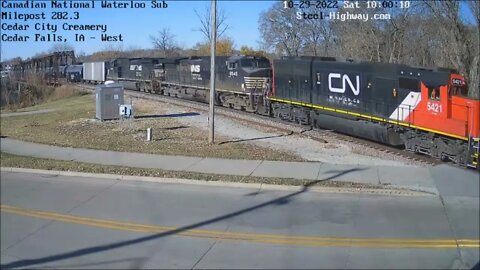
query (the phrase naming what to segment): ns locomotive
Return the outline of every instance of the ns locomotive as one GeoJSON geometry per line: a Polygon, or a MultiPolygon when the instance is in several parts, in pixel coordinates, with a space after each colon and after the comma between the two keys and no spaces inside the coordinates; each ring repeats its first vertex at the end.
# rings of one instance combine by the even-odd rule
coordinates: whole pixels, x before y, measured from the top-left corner
{"type": "MultiPolygon", "coordinates": [[[[216,101],[217,105],[254,112],[258,111],[264,96],[264,91],[272,75],[270,63],[267,58],[248,56],[232,56],[230,57],[216,57],[216,62],[219,63],[216,67],[216,101]]],[[[161,90],[164,94],[203,101],[207,101],[209,96],[210,82],[210,57],[190,57],[192,58],[175,59],[171,62],[165,61],[164,66],[164,81],[159,85],[163,85],[161,90]]]]}
{"type": "MultiPolygon", "coordinates": [[[[449,69],[429,69],[395,64],[375,63],[323,57],[286,57],[269,62],[267,58],[248,56],[233,56],[229,57],[217,57],[217,75],[216,104],[222,106],[263,114],[298,123],[332,130],[395,146],[403,146],[407,150],[428,155],[438,159],[450,160],[463,166],[479,168],[480,120],[480,100],[469,96],[466,81],[457,71],[449,69]]],[[[184,98],[207,101],[209,95],[210,57],[184,57],[163,59],[116,59],[105,64],[105,80],[110,79],[121,81],[129,88],[184,98]]]]}
{"type": "MultiPolygon", "coordinates": [[[[123,83],[126,88],[137,90],[149,91],[166,95],[202,101],[208,101],[210,80],[210,57],[179,57],[159,59],[152,58],[118,59],[108,61],[84,63],[84,81],[99,83],[109,80],[119,81],[123,83]]],[[[235,56],[225,57],[216,57],[217,64],[216,69],[216,104],[257,113],[260,105],[264,104],[264,89],[270,86],[272,71],[269,60],[263,57],[245,56],[235,56]]],[[[264,114],[267,109],[263,107],[264,114]]]]}

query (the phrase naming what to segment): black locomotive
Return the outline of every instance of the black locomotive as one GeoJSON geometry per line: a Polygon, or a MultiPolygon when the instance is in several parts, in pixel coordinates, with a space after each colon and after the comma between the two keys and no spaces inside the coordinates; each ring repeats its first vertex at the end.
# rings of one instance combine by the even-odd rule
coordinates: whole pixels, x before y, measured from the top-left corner
{"type": "Polygon", "coordinates": [[[334,130],[353,135],[367,138],[392,145],[403,145],[403,141],[397,133],[387,125],[375,125],[370,121],[359,121],[358,114],[366,115],[377,119],[405,120],[405,116],[413,112],[420,101],[420,82],[435,87],[448,84],[450,76],[453,70],[439,70],[411,67],[404,65],[378,63],[360,62],[351,60],[325,57],[285,57],[274,61],[275,71],[274,83],[275,89],[272,106],[274,115],[280,118],[334,130]],[[291,103],[298,103],[303,105],[293,109],[291,103]],[[336,111],[344,111],[349,113],[340,114],[336,111]],[[345,119],[340,122],[337,117],[341,117],[345,119]]]}
{"type": "MultiPolygon", "coordinates": [[[[260,102],[263,98],[264,90],[272,75],[270,64],[267,58],[250,56],[233,56],[229,57],[216,57],[216,100],[217,104],[229,107],[251,111],[255,111],[257,108],[256,104],[260,102]]],[[[168,95],[203,100],[207,100],[210,87],[210,72],[211,66],[210,57],[191,57],[187,58],[165,59],[161,60],[163,72],[157,70],[157,72],[164,75],[162,92],[168,95]]]]}

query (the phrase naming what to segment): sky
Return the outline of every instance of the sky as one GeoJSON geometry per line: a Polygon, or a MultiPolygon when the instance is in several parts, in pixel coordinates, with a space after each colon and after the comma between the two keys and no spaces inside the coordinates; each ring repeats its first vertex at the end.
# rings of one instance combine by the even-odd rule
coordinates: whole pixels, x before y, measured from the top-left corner
{"type": "MultiPolygon", "coordinates": [[[[40,21],[30,21],[30,29],[26,31],[2,30],[1,34],[13,35],[17,33],[21,35],[37,33],[46,34],[52,32],[46,31],[37,31],[33,29],[33,25],[38,22],[43,23],[52,23],[51,16],[52,11],[69,11],[69,16],[73,16],[74,10],[79,12],[79,19],[64,21],[73,24],[108,24],[108,34],[113,35],[123,34],[124,42],[111,42],[116,46],[120,45],[125,49],[147,49],[154,48],[149,35],[154,35],[164,27],[168,27],[175,36],[177,43],[184,48],[192,48],[196,43],[204,41],[202,34],[194,29],[199,27],[199,20],[194,11],[196,9],[200,14],[204,13],[206,7],[210,6],[210,1],[206,0],[200,1],[188,1],[168,0],[168,9],[104,9],[100,8],[100,1],[97,1],[95,9],[50,9],[50,0],[46,0],[48,8],[44,10],[32,9],[1,9],[2,12],[7,11],[23,13],[34,13],[45,12],[48,19],[40,21]]],[[[229,30],[225,34],[233,39],[237,49],[244,45],[258,49],[260,38],[258,27],[258,22],[260,14],[272,6],[274,2],[256,0],[248,1],[218,0],[218,8],[224,11],[228,19],[229,30]]],[[[26,42],[1,42],[1,61],[19,56],[23,58],[28,58],[38,53],[48,51],[55,42],[39,42],[30,41],[26,42]]],[[[88,39],[84,42],[74,42],[74,32],[59,30],[58,35],[63,35],[68,39],[68,43],[74,46],[75,51],[89,54],[104,49],[108,46],[108,42],[101,42],[98,37],[96,41],[88,39]]],[[[2,20],[2,23],[8,22],[10,24],[22,21],[2,20]]],[[[56,24],[60,27],[64,22],[56,20],[56,24]]],[[[465,14],[466,19],[473,18],[471,14],[465,14]]],[[[5,0],[8,1],[25,2],[25,0],[5,0]]],[[[145,0],[146,6],[150,6],[150,0],[145,0]]],[[[97,37],[101,32],[94,32],[97,37]]]]}
{"type": "MultiPolygon", "coordinates": [[[[195,9],[202,15],[205,11],[206,7],[210,6],[210,1],[175,1],[169,0],[167,9],[103,9],[99,7],[101,2],[97,1],[95,9],[54,9],[58,11],[79,12],[79,20],[69,20],[64,22],[79,24],[108,24],[108,32],[112,35],[122,34],[124,42],[111,42],[116,46],[122,44],[124,49],[135,48],[148,49],[153,47],[150,36],[155,34],[164,27],[168,27],[175,36],[176,41],[181,47],[188,48],[193,47],[196,43],[204,40],[202,33],[193,30],[199,27],[199,20],[195,13],[195,9]]],[[[217,9],[222,9],[228,18],[227,22],[230,28],[225,34],[233,39],[237,48],[244,45],[257,48],[260,35],[258,29],[258,19],[261,12],[266,10],[272,5],[274,1],[217,1],[217,9]]],[[[54,43],[50,42],[39,42],[30,41],[26,42],[1,42],[1,60],[8,59],[19,56],[23,58],[31,57],[37,53],[48,51],[54,43]]],[[[84,42],[74,42],[74,32],[59,30],[57,34],[66,36],[68,43],[74,46],[76,52],[83,52],[89,54],[107,47],[108,43],[89,39],[84,42]]],[[[32,35],[40,31],[32,29],[35,22],[52,23],[50,18],[40,21],[30,21],[31,29],[24,31],[14,31],[2,30],[1,34],[12,35],[16,33],[32,35]]],[[[33,9],[8,9],[8,11],[15,11],[23,13],[37,13],[41,11],[33,9]]],[[[44,11],[48,17],[53,10],[48,8],[44,11]]],[[[61,28],[63,21],[55,23],[61,28]]],[[[150,7],[150,1],[145,1],[146,5],[150,7]]],[[[52,32],[46,31],[39,32],[45,34],[52,32]]],[[[10,20],[9,23],[22,22],[10,20]]],[[[51,5],[47,1],[47,6],[51,5]]]]}

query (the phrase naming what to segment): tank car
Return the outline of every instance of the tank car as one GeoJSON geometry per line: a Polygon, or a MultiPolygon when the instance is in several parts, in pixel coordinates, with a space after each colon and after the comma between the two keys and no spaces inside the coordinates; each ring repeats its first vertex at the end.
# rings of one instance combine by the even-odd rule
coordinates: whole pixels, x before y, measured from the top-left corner
{"type": "Polygon", "coordinates": [[[81,82],[83,77],[83,65],[70,65],[66,67],[65,72],[65,76],[68,82],[81,82]]]}

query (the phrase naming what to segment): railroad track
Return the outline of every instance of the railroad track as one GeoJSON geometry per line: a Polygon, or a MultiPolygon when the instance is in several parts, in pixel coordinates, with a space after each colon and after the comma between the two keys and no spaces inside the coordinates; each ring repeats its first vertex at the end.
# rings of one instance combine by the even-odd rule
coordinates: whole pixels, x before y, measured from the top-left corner
{"type": "MultiPolygon", "coordinates": [[[[335,139],[342,142],[347,142],[356,146],[365,147],[379,154],[369,156],[381,157],[383,153],[399,157],[418,165],[431,166],[446,163],[427,156],[409,152],[402,149],[355,137],[338,133],[330,130],[324,130],[314,129],[309,126],[308,127],[274,118],[246,112],[242,111],[229,109],[224,107],[216,106],[215,110],[216,114],[245,123],[273,129],[283,132],[285,136],[294,135],[314,140],[321,143],[329,143],[329,139],[335,139]]],[[[208,112],[208,104],[196,101],[151,93],[125,89],[130,96],[142,99],[159,101],[190,109],[193,108],[204,112],[208,112]]],[[[74,86],[89,90],[94,90],[94,86],[82,84],[74,84],[74,86]]]]}
{"type": "Polygon", "coordinates": [[[394,146],[385,145],[360,138],[350,136],[342,134],[337,133],[333,131],[324,131],[330,133],[330,135],[342,140],[359,145],[360,146],[367,147],[380,152],[395,155],[426,166],[432,166],[441,164],[446,163],[424,155],[412,153],[402,149],[393,147],[394,146]]]}

